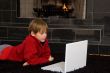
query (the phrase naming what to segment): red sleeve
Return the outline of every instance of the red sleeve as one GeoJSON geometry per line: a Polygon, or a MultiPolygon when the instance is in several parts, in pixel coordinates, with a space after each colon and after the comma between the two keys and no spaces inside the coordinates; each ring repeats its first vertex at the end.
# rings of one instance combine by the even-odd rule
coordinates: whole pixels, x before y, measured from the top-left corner
{"type": "Polygon", "coordinates": [[[42,57],[46,57],[48,59],[49,58],[51,54],[50,49],[48,44],[48,40],[46,40],[44,47],[45,48],[44,55],[43,53],[42,57]]]}
{"type": "Polygon", "coordinates": [[[0,60],[7,60],[9,58],[12,47],[13,46],[11,46],[4,48],[0,53],[0,60]]]}
{"type": "MultiPolygon", "coordinates": [[[[40,47],[39,46],[39,44],[35,44],[35,42],[31,41],[27,42],[26,41],[24,53],[24,58],[26,61],[27,62],[32,65],[45,63],[48,62],[49,62],[47,56],[44,56],[39,57],[39,52],[36,46],[40,47]]],[[[45,54],[47,52],[43,53],[45,55],[45,54]]],[[[47,55],[48,55],[50,54],[46,54],[47,55]]]]}

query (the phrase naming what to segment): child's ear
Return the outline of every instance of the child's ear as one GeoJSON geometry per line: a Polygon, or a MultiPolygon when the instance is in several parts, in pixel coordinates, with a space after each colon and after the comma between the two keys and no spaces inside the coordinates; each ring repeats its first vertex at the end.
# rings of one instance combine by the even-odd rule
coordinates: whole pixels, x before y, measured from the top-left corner
{"type": "Polygon", "coordinates": [[[31,35],[34,36],[35,36],[35,34],[32,30],[31,32],[31,35]]]}

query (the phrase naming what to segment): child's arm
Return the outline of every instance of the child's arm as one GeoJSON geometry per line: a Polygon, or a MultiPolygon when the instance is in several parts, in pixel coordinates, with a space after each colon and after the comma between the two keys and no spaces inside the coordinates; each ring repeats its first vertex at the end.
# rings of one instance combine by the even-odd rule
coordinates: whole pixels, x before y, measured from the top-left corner
{"type": "MultiPolygon", "coordinates": [[[[23,63],[23,65],[24,67],[30,65],[28,64],[30,63],[27,62],[23,63]]],[[[55,60],[54,59],[54,57],[50,56],[48,60],[51,61],[55,60]]]]}
{"type": "Polygon", "coordinates": [[[47,41],[46,39],[45,44],[44,46],[45,50],[42,56],[43,57],[47,57],[48,59],[51,55],[51,53],[50,48],[48,44],[48,39],[47,41]]]}

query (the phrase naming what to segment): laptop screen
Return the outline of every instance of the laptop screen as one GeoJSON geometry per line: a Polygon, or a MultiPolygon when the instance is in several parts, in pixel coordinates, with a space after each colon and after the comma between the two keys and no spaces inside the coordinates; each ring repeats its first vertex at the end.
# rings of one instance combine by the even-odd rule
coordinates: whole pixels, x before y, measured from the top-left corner
{"type": "Polygon", "coordinates": [[[75,70],[83,67],[86,66],[87,52],[87,50],[88,40],[83,40],[85,41],[80,41],[66,44],[66,48],[65,59],[65,72],[74,71],[75,70]]]}

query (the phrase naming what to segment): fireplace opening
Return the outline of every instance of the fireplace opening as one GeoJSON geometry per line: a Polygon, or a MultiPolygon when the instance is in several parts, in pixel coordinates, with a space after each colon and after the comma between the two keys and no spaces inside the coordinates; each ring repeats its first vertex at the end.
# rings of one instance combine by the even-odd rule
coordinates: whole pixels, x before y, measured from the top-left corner
{"type": "MultiPolygon", "coordinates": [[[[37,8],[33,8],[34,12],[34,14],[38,17],[44,17],[55,16],[68,17],[74,17],[76,16],[72,16],[72,14],[74,11],[74,7],[69,7],[69,4],[71,3],[67,2],[60,1],[61,3],[61,5],[58,1],[54,0],[52,4],[52,0],[48,0],[47,5],[46,3],[42,3],[42,4],[41,8],[35,7],[37,8]],[[59,4],[58,5],[58,3],[59,3],[59,4]]],[[[70,0],[68,0],[68,1],[69,1],[70,0]]]]}
{"type": "Polygon", "coordinates": [[[86,0],[17,0],[17,17],[23,18],[38,17],[45,17],[43,18],[51,16],[65,17],[72,18],[85,19],[86,15],[86,0]]]}

